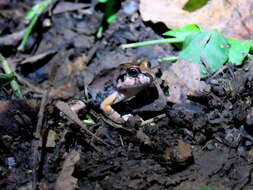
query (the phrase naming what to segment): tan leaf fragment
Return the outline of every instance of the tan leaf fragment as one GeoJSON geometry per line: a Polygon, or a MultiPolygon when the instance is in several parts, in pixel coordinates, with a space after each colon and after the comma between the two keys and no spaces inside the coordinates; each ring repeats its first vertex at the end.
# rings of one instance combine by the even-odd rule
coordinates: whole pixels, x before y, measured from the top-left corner
{"type": "Polygon", "coordinates": [[[61,171],[60,174],[57,179],[55,185],[54,190],[73,190],[77,188],[77,182],[78,182],[77,178],[73,177],[72,174],[73,173],[75,164],[80,160],[80,154],[78,151],[74,150],[72,150],[67,156],[65,160],[61,171]]]}
{"type": "Polygon", "coordinates": [[[144,21],[151,21],[155,23],[160,22],[164,23],[168,28],[173,29],[178,28],[184,26],[188,24],[197,24],[206,31],[211,31],[209,30],[215,29],[229,37],[240,39],[248,39],[253,31],[253,0],[212,0],[208,2],[205,6],[193,12],[189,12],[182,9],[185,3],[180,3],[175,1],[169,0],[159,0],[155,1],[151,0],[140,0],[140,12],[142,17],[144,21]]]}
{"type": "Polygon", "coordinates": [[[199,66],[198,64],[181,59],[180,59],[171,66],[165,70],[164,69],[163,74],[161,78],[165,81],[169,88],[169,95],[167,98],[167,100],[173,103],[188,103],[190,102],[187,97],[188,96],[198,96],[202,94],[208,89],[208,85],[203,81],[200,80],[200,75],[199,66]]]}

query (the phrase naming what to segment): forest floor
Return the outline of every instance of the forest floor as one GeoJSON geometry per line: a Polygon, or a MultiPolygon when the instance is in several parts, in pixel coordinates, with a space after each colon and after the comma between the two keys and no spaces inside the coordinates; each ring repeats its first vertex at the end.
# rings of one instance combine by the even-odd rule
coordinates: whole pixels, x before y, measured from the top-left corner
{"type": "MultiPolygon", "coordinates": [[[[6,0],[0,6],[0,40],[1,52],[11,64],[16,74],[16,78],[27,100],[23,102],[19,100],[15,100],[8,84],[0,88],[0,129],[1,133],[0,144],[0,189],[31,189],[36,183],[37,189],[68,189],[101,190],[147,189],[198,190],[202,188],[208,190],[253,190],[253,119],[252,98],[253,62],[248,62],[239,68],[228,64],[220,73],[204,80],[210,87],[210,91],[205,96],[197,97],[190,97],[189,103],[179,104],[168,103],[162,111],[156,112],[146,112],[139,114],[145,121],[159,115],[165,116],[142,126],[129,123],[122,127],[115,126],[89,112],[96,124],[83,126],[75,121],[71,120],[62,107],[61,111],[56,106],[58,101],[68,102],[83,98],[88,85],[97,74],[125,62],[132,62],[140,60],[147,60],[156,67],[157,79],[161,76],[162,69],[174,64],[167,62],[157,62],[158,58],[176,55],[178,51],[177,47],[169,44],[156,45],[134,48],[122,49],[120,45],[134,42],[160,39],[164,29],[163,25],[143,22],[136,8],[129,11],[129,1],[123,2],[118,12],[116,20],[106,29],[101,38],[95,37],[103,18],[102,6],[91,1],[81,10],[68,11],[63,8],[57,12],[49,10],[47,14],[40,18],[23,52],[16,51],[20,41],[20,31],[24,31],[25,27],[24,18],[26,13],[33,5],[33,1],[14,1],[10,2],[6,0]],[[84,131],[87,127],[96,137],[92,137],[84,131]],[[13,34],[18,35],[19,41],[15,38],[6,36],[13,34]],[[50,26],[45,25],[45,20],[50,21],[50,26]]],[[[134,101],[140,101],[147,96],[143,94],[134,101]]],[[[116,109],[120,112],[125,103],[121,103],[116,109]]]]}

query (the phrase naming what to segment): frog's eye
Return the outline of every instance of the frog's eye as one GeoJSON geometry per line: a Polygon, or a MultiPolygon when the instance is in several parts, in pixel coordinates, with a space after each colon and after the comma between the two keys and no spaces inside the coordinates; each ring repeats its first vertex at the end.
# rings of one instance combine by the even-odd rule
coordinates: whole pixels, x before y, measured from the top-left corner
{"type": "Polygon", "coordinates": [[[141,71],[137,68],[128,68],[127,70],[127,74],[132,77],[137,77],[140,72],[141,71]]]}

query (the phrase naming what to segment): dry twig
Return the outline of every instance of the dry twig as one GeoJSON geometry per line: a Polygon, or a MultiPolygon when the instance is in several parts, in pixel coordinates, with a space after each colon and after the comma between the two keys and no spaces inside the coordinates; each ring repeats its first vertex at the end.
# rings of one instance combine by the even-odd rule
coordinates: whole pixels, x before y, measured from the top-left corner
{"type": "Polygon", "coordinates": [[[110,145],[94,134],[88,129],[87,128],[86,124],[83,123],[78,117],[76,113],[72,111],[70,107],[69,108],[68,104],[61,101],[59,101],[56,103],[56,107],[66,115],[67,117],[78,125],[80,126],[80,128],[84,130],[86,134],[90,135],[91,136],[98,141],[108,146],[110,146],[110,145]]]}
{"type": "Polygon", "coordinates": [[[38,150],[39,145],[42,140],[41,133],[43,122],[44,117],[44,113],[48,98],[48,92],[44,93],[40,107],[40,109],[38,115],[38,121],[36,126],[35,139],[33,143],[33,175],[32,186],[32,190],[36,190],[37,189],[37,185],[38,175],[37,175],[39,159],[41,154],[40,153],[38,150]]]}

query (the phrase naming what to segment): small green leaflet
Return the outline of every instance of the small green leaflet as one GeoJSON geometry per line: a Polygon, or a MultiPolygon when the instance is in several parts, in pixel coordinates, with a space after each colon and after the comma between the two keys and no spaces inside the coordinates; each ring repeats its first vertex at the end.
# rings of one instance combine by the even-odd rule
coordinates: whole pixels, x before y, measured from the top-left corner
{"type": "Polygon", "coordinates": [[[248,54],[253,43],[253,41],[252,40],[244,41],[237,40],[229,38],[227,39],[229,46],[230,44],[229,53],[229,59],[228,61],[236,65],[241,65],[243,61],[248,54]]]}
{"type": "Polygon", "coordinates": [[[14,79],[14,75],[12,74],[6,74],[0,73],[0,79],[10,80],[14,79]]]}
{"type": "Polygon", "coordinates": [[[197,25],[193,24],[188,24],[190,25],[187,25],[183,27],[176,29],[168,31],[162,34],[165,36],[170,36],[180,39],[184,40],[185,38],[191,34],[196,33],[202,32],[201,31],[201,30],[197,25]]]}
{"type": "Polygon", "coordinates": [[[12,74],[8,74],[0,73],[0,87],[1,87],[7,84],[12,80],[14,79],[14,75],[11,73],[12,74]]]}
{"type": "Polygon", "coordinates": [[[108,24],[112,24],[114,20],[115,20],[117,15],[116,14],[112,14],[114,15],[109,16],[106,20],[108,24]]]}
{"type": "Polygon", "coordinates": [[[90,125],[94,125],[95,123],[93,119],[88,115],[85,116],[87,117],[83,120],[82,120],[85,124],[90,125]]]}
{"type": "Polygon", "coordinates": [[[188,2],[184,5],[183,10],[185,10],[191,12],[195,11],[201,8],[206,5],[207,2],[208,4],[208,0],[188,0],[188,2]]]}

